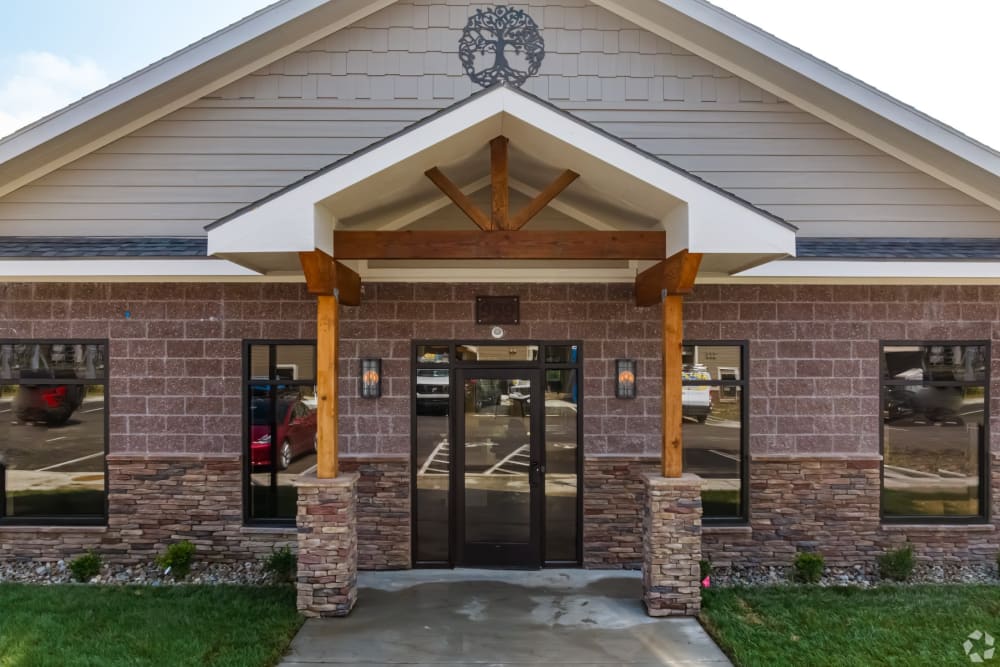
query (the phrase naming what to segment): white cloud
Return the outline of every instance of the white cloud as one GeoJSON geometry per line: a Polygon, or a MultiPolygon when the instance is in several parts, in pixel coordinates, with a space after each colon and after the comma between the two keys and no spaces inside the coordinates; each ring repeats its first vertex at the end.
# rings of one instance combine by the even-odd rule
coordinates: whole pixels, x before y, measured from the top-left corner
{"type": "Polygon", "coordinates": [[[72,60],[47,52],[33,52],[18,53],[13,59],[13,67],[5,68],[11,73],[0,81],[0,137],[5,136],[26,125],[69,104],[109,83],[111,78],[97,63],[89,59],[72,60]]]}

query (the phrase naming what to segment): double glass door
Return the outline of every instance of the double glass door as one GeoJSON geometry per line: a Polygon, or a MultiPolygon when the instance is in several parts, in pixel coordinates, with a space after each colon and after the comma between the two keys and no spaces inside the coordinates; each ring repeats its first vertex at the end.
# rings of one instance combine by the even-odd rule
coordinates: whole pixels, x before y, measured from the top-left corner
{"type": "Polygon", "coordinates": [[[414,342],[413,398],[413,498],[414,566],[419,567],[461,566],[506,567],[575,566],[581,563],[580,444],[582,364],[579,344],[570,342],[445,342],[414,342]]]}
{"type": "Polygon", "coordinates": [[[457,563],[469,566],[495,566],[540,567],[542,558],[541,542],[544,490],[544,464],[542,420],[544,405],[540,369],[460,369],[457,378],[458,397],[463,405],[457,406],[456,441],[457,482],[456,487],[457,563]]]}

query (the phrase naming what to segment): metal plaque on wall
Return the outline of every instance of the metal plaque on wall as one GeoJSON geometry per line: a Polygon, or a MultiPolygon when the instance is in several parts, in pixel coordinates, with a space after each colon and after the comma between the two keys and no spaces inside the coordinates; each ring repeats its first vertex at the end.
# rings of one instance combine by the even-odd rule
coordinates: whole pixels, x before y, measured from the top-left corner
{"type": "Polygon", "coordinates": [[[476,296],[476,323],[482,325],[506,324],[511,325],[519,324],[519,296],[476,296]]]}

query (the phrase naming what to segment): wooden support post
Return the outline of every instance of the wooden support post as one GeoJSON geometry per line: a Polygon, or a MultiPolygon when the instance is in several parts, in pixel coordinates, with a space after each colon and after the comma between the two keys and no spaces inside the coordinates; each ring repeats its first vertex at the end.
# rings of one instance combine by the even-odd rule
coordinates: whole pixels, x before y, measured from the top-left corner
{"type": "Polygon", "coordinates": [[[320,295],[318,299],[317,322],[317,478],[336,478],[339,472],[338,457],[338,361],[339,357],[338,342],[338,314],[339,309],[337,297],[333,295],[320,295]]]}
{"type": "Polygon", "coordinates": [[[682,358],[683,336],[683,296],[664,294],[662,308],[663,403],[662,408],[662,473],[664,477],[680,477],[682,473],[682,358]]]}
{"type": "Polygon", "coordinates": [[[490,141],[491,159],[491,230],[506,230],[508,222],[509,201],[508,166],[508,138],[503,136],[499,136],[490,141]]]}

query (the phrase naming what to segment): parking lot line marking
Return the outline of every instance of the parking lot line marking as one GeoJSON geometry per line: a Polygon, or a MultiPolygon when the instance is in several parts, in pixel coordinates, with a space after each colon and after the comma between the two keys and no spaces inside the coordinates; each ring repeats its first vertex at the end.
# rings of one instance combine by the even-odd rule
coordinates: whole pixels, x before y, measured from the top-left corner
{"type": "Polygon", "coordinates": [[[47,471],[64,466],[72,464],[104,455],[104,452],[99,452],[97,453],[62,462],[37,470],[39,472],[47,471]]]}
{"type": "Polygon", "coordinates": [[[4,410],[0,410],[0,413],[7,413],[12,412],[12,409],[8,409],[4,410]]]}
{"type": "Polygon", "coordinates": [[[61,436],[55,438],[46,440],[46,442],[50,442],[49,443],[67,439],[67,436],[61,436]]]}
{"type": "Polygon", "coordinates": [[[99,407],[101,408],[96,408],[88,410],[83,410],[82,413],[90,413],[98,411],[103,411],[105,407],[99,407]]]}

